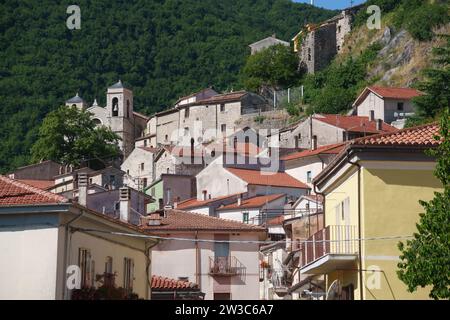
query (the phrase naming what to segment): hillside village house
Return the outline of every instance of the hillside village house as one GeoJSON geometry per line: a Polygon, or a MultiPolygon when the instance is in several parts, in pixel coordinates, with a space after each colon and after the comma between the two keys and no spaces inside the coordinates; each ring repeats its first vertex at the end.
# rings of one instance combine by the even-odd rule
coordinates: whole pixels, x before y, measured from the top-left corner
{"type": "Polygon", "coordinates": [[[205,300],[246,300],[259,298],[259,244],[255,242],[266,240],[266,231],[263,227],[177,210],[165,210],[158,214],[154,214],[142,219],[143,227],[149,233],[171,238],[182,238],[187,240],[162,240],[152,250],[152,272],[160,276],[183,280],[195,283],[205,295],[205,300]],[[232,241],[248,241],[248,243],[241,243],[232,241]]]}
{"type": "Polygon", "coordinates": [[[258,41],[249,45],[251,52],[252,55],[263,50],[275,45],[280,45],[280,44],[288,47],[290,46],[289,42],[284,41],[276,38],[275,34],[271,36],[258,41]]]}
{"type": "Polygon", "coordinates": [[[107,103],[106,107],[99,106],[95,100],[92,106],[88,108],[86,103],[78,94],[74,97],[66,101],[66,106],[74,106],[80,109],[85,109],[93,114],[91,118],[99,125],[104,125],[110,127],[112,131],[120,136],[119,146],[126,158],[134,148],[135,144],[135,139],[141,137],[146,129],[149,118],[133,110],[133,92],[129,89],[119,80],[119,81],[108,88],[107,93],[107,103]]]}
{"type": "Polygon", "coordinates": [[[124,184],[135,189],[140,190],[144,190],[155,178],[155,174],[154,161],[155,157],[159,150],[160,149],[148,147],[136,147],[124,161],[121,166],[121,170],[125,172],[124,179],[124,184]]]}
{"type": "Polygon", "coordinates": [[[371,119],[380,119],[387,123],[403,128],[405,122],[400,120],[405,120],[407,116],[414,114],[415,110],[413,104],[412,99],[419,96],[421,94],[418,90],[410,88],[380,87],[381,86],[371,86],[365,88],[355,101],[353,104],[353,108],[349,113],[367,117],[371,119]]]}
{"type": "Polygon", "coordinates": [[[416,230],[416,223],[424,210],[418,200],[429,201],[434,197],[434,192],[442,190],[442,185],[433,174],[435,160],[423,153],[427,149],[435,147],[440,143],[433,138],[439,131],[438,124],[428,124],[391,133],[357,139],[349,144],[345,148],[328,167],[314,179],[318,191],[325,196],[325,204],[324,229],[312,235],[307,244],[302,244],[300,268],[301,274],[316,276],[326,275],[326,290],[339,299],[396,299],[427,299],[430,290],[426,288],[419,288],[415,293],[409,293],[404,283],[399,280],[396,273],[400,252],[397,246],[400,239],[375,240],[371,241],[362,239],[412,235],[416,230]],[[334,241],[327,244],[316,242],[323,239],[334,241]]]}
{"type": "Polygon", "coordinates": [[[345,146],[344,142],[320,147],[312,150],[306,150],[289,154],[279,159],[284,162],[285,172],[295,178],[307,184],[312,190],[314,193],[312,181],[314,177],[320,173],[345,146]]]}
{"type": "Polygon", "coordinates": [[[379,119],[373,119],[363,116],[346,116],[335,114],[316,114],[309,117],[298,125],[295,129],[291,130],[289,134],[282,141],[279,137],[271,136],[268,141],[272,146],[279,138],[279,146],[285,148],[315,149],[322,146],[345,142],[360,137],[381,133],[393,132],[398,129],[386,123],[379,119]]]}
{"type": "Polygon", "coordinates": [[[0,175],[0,249],[2,258],[0,262],[0,299],[71,299],[72,291],[67,288],[66,283],[68,266],[74,265],[80,267],[81,287],[99,287],[105,279],[115,279],[115,284],[130,293],[135,293],[141,298],[150,299],[149,283],[151,266],[148,259],[154,240],[135,237],[125,237],[113,235],[109,232],[119,232],[137,235],[146,235],[141,229],[129,223],[127,215],[127,206],[122,206],[122,212],[119,219],[114,219],[75,203],[69,202],[66,198],[5,177],[0,175]]]}
{"type": "Polygon", "coordinates": [[[152,183],[145,191],[149,195],[154,199],[154,202],[149,204],[147,208],[147,212],[152,212],[163,209],[163,208],[168,206],[172,208],[176,208],[177,204],[193,197],[196,196],[196,187],[195,176],[171,174],[161,174],[160,178],[152,183]]]}
{"type": "Polygon", "coordinates": [[[171,144],[182,144],[189,147],[193,138],[196,145],[214,140],[220,139],[239,129],[238,121],[242,115],[261,112],[266,110],[268,106],[264,99],[260,96],[250,92],[242,91],[233,92],[214,95],[210,97],[189,102],[192,98],[188,97],[182,98],[175,107],[158,113],[155,116],[154,124],[149,127],[155,131],[150,131],[149,135],[156,134],[156,144],[170,145],[171,144]]]}

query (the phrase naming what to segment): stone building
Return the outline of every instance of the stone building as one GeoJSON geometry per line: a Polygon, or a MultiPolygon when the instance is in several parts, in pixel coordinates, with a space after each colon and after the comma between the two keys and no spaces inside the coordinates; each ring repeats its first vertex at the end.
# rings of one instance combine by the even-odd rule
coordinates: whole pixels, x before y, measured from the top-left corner
{"type": "Polygon", "coordinates": [[[120,81],[109,87],[106,94],[107,100],[106,108],[98,105],[96,99],[91,107],[86,109],[86,103],[78,94],[74,97],[66,101],[66,106],[75,106],[80,109],[85,109],[92,114],[92,117],[97,124],[107,126],[120,137],[119,146],[125,157],[129,155],[134,148],[136,138],[141,137],[146,128],[149,118],[143,115],[138,113],[133,110],[133,92],[129,89],[125,87],[123,83],[120,81]]]}
{"type": "Polygon", "coordinates": [[[321,146],[329,145],[343,142],[360,137],[365,136],[382,133],[393,132],[398,129],[384,122],[380,119],[373,119],[363,116],[346,116],[335,114],[315,114],[297,125],[295,129],[291,129],[287,132],[288,137],[281,138],[276,136],[271,136],[269,140],[269,145],[273,145],[277,143],[277,138],[281,148],[315,149],[321,146]]]}
{"type": "Polygon", "coordinates": [[[251,52],[252,55],[260,51],[275,45],[281,44],[288,47],[290,46],[289,42],[284,41],[276,38],[276,34],[271,36],[263,39],[249,45],[251,52]]]}
{"type": "Polygon", "coordinates": [[[208,98],[187,102],[190,98],[182,99],[178,101],[175,107],[158,113],[154,116],[155,120],[150,121],[149,141],[154,148],[153,143],[167,145],[179,144],[190,146],[193,138],[196,145],[210,141],[219,140],[227,136],[240,129],[239,121],[243,115],[255,113],[266,110],[268,106],[264,98],[256,94],[244,91],[239,91],[214,95],[208,98]],[[156,134],[156,139],[151,137],[156,134]]]}
{"type": "Polygon", "coordinates": [[[319,24],[307,24],[292,40],[294,44],[294,51],[299,53],[300,59],[300,68],[312,74],[326,67],[337,54],[341,52],[344,46],[345,38],[352,29],[352,23],[355,15],[362,6],[362,4],[345,9],[339,14],[319,24]]]}

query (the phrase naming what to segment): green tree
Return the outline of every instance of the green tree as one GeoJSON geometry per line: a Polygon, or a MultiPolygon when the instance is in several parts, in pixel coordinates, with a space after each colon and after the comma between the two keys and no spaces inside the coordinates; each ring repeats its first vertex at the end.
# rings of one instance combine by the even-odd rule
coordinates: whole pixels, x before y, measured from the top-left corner
{"type": "Polygon", "coordinates": [[[297,54],[290,49],[292,48],[279,44],[265,49],[253,55],[249,56],[243,69],[243,83],[246,88],[250,90],[256,90],[263,86],[268,86],[274,88],[286,88],[296,84],[300,77],[300,73],[298,70],[299,62],[299,58],[297,54]]]}
{"type": "Polygon", "coordinates": [[[435,196],[430,202],[420,201],[426,212],[420,215],[420,220],[417,225],[417,233],[414,233],[412,240],[407,240],[406,245],[400,241],[399,246],[401,253],[398,274],[399,278],[407,285],[410,292],[414,291],[419,287],[432,286],[430,297],[436,299],[450,299],[450,178],[450,135],[449,131],[450,123],[450,116],[447,108],[443,113],[440,128],[440,136],[434,138],[443,142],[434,150],[429,150],[428,154],[437,158],[437,163],[435,171],[435,176],[442,182],[444,189],[443,193],[435,192],[435,196]]]}
{"type": "Polygon", "coordinates": [[[31,152],[33,161],[48,160],[52,160],[63,164],[67,164],[77,166],[88,160],[99,160],[117,157],[120,153],[117,143],[120,138],[108,128],[104,126],[96,126],[96,123],[90,118],[91,114],[86,111],[82,111],[74,107],[62,106],[56,110],[49,113],[45,118],[42,125],[39,130],[37,140],[32,147],[31,152]]]}
{"type": "Polygon", "coordinates": [[[418,85],[418,89],[422,91],[425,94],[414,99],[414,103],[417,108],[417,115],[408,122],[408,126],[428,122],[436,118],[444,109],[450,107],[450,36],[443,36],[446,40],[444,45],[433,49],[433,62],[436,66],[435,68],[431,68],[424,71],[426,78],[427,79],[418,85]]]}

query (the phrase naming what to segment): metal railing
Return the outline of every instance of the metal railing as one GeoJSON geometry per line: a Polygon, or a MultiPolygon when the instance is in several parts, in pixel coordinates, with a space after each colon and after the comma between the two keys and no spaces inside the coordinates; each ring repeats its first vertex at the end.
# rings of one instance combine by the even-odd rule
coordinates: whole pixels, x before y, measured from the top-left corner
{"type": "Polygon", "coordinates": [[[223,257],[210,257],[210,274],[220,276],[245,276],[246,268],[236,257],[232,256],[227,256],[223,257]]]}
{"type": "Polygon", "coordinates": [[[356,238],[356,226],[350,225],[330,225],[314,234],[305,242],[301,243],[300,249],[301,253],[301,266],[305,266],[318,259],[328,254],[356,254],[358,249],[356,238]]]}
{"type": "Polygon", "coordinates": [[[270,280],[274,288],[280,288],[280,289],[289,287],[291,285],[290,284],[287,280],[286,272],[283,270],[273,270],[271,274],[271,276],[270,280]]]}

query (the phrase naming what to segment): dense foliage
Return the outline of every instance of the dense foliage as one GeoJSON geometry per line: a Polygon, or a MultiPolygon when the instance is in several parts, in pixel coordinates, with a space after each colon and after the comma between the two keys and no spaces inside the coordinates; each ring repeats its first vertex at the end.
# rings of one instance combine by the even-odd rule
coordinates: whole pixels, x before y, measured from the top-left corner
{"type": "Polygon", "coordinates": [[[290,48],[281,44],[279,44],[265,49],[248,57],[242,73],[243,83],[247,90],[255,91],[264,86],[268,86],[277,89],[286,88],[297,84],[300,78],[300,73],[298,69],[299,63],[299,55],[290,48]]]}
{"type": "Polygon", "coordinates": [[[430,297],[436,299],[450,299],[450,131],[450,116],[448,107],[441,117],[440,136],[435,139],[442,139],[441,145],[435,150],[430,150],[429,155],[436,157],[437,163],[435,171],[435,175],[442,183],[444,188],[444,192],[435,192],[435,198],[428,202],[422,201],[420,202],[426,211],[420,215],[420,220],[417,226],[417,231],[413,236],[413,240],[407,240],[406,244],[399,242],[399,248],[401,252],[398,274],[399,278],[407,285],[410,292],[414,292],[419,287],[431,286],[430,297]]]}
{"type": "Polygon", "coordinates": [[[106,88],[120,78],[133,88],[135,109],[149,114],[167,107],[180,96],[201,88],[212,85],[218,90],[237,89],[239,73],[249,52],[248,44],[275,33],[280,39],[289,40],[303,23],[321,21],[333,16],[334,12],[284,0],[138,0],[116,1],[98,0],[94,1],[80,0],[75,3],[81,8],[81,30],[70,30],[66,27],[67,7],[74,2],[66,0],[11,0],[0,2],[0,94],[2,105],[0,112],[0,173],[28,163],[30,148],[36,138],[40,124],[44,116],[78,91],[85,100],[92,102],[95,97],[104,105],[106,88]]]}
{"type": "Polygon", "coordinates": [[[78,166],[87,162],[101,163],[116,158],[119,154],[119,150],[117,144],[120,138],[109,128],[104,126],[96,126],[95,122],[91,119],[91,113],[80,110],[75,107],[62,106],[59,108],[49,113],[45,118],[42,125],[39,129],[38,138],[32,148],[32,161],[37,162],[44,160],[52,160],[67,165],[78,166]]]}
{"type": "Polygon", "coordinates": [[[367,73],[367,65],[374,60],[381,47],[377,42],[367,48],[362,54],[357,57],[350,57],[345,61],[341,63],[335,61],[327,68],[312,75],[307,75],[303,83],[305,95],[304,102],[310,106],[308,110],[309,113],[341,113],[349,110],[358,93],[368,84],[367,73]]]}
{"type": "MultiPolygon", "coordinates": [[[[368,0],[365,5],[365,9],[371,5],[379,5],[383,15],[394,10],[392,22],[393,20],[395,26],[399,28],[405,28],[416,40],[430,40],[433,36],[433,29],[450,21],[448,0],[437,0],[433,1],[427,0],[368,0]]],[[[361,10],[356,19],[356,23],[361,26],[366,20],[368,16],[366,10],[361,10]]]]}
{"type": "Polygon", "coordinates": [[[433,62],[436,67],[424,70],[426,80],[418,84],[418,88],[425,94],[414,99],[414,103],[417,109],[417,114],[412,118],[408,119],[407,125],[411,126],[432,121],[440,116],[440,115],[444,109],[450,107],[450,35],[443,36],[446,40],[443,46],[439,47],[433,48],[433,62]]]}

